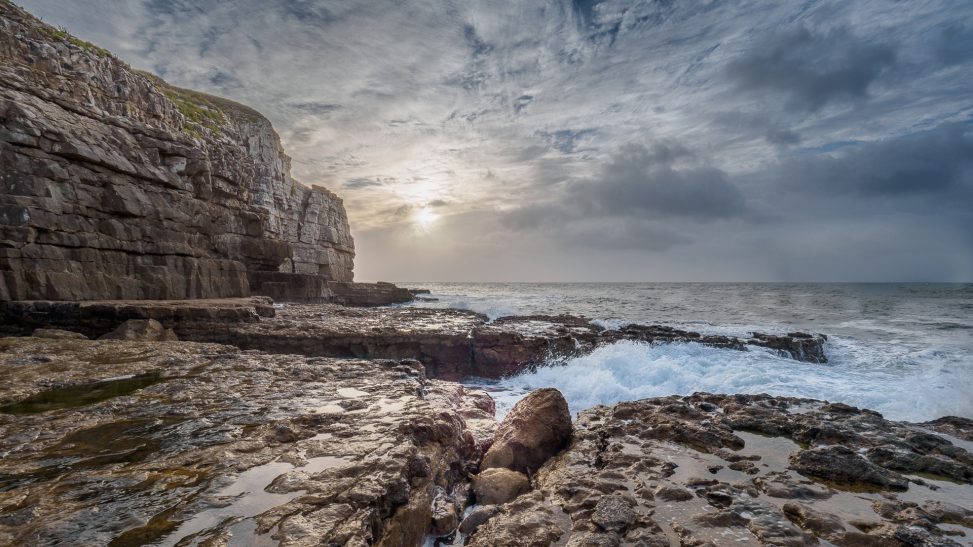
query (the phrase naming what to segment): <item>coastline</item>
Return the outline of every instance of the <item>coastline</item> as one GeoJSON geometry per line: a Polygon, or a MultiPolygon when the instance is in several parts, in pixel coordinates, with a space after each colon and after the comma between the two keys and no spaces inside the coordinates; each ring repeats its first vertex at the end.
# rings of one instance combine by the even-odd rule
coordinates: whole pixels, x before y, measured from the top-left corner
{"type": "MultiPolygon", "coordinates": [[[[355,283],[355,245],[343,199],[328,189],[295,181],[280,137],[267,116],[234,101],[170,85],[154,74],[134,69],[108,51],[43,22],[6,0],[0,0],[0,303],[0,545],[331,546],[676,546],[742,545],[937,546],[973,545],[973,407],[969,407],[973,285],[949,290],[715,284],[624,284],[620,286],[513,284],[469,288],[451,296],[441,283],[410,290],[387,283],[355,283]],[[904,407],[920,420],[888,419],[904,407]]],[[[389,208],[398,225],[429,230],[453,202],[441,199],[389,208]]],[[[648,200],[664,215],[708,200],[648,200]]],[[[468,25],[464,32],[482,54],[491,48],[468,25]]],[[[340,187],[384,185],[380,180],[354,179],[340,187]]],[[[323,113],[342,107],[300,102],[323,113]]],[[[729,183],[715,170],[717,188],[729,183]]]]}
{"type": "MultiPolygon", "coordinates": [[[[668,544],[672,541],[711,541],[728,533],[757,544],[799,544],[820,539],[840,544],[952,545],[949,538],[971,529],[973,514],[962,506],[973,498],[973,421],[955,417],[921,424],[887,421],[875,412],[835,403],[770,396],[693,394],[598,406],[567,418],[571,433],[562,445],[546,449],[543,460],[521,480],[490,471],[483,455],[510,435],[527,436],[512,447],[533,443],[532,423],[548,423],[526,397],[499,423],[490,394],[461,383],[475,370],[509,374],[544,365],[558,346],[580,355],[599,346],[591,336],[592,325],[580,318],[535,316],[494,321],[470,311],[414,308],[407,306],[350,308],[331,304],[289,304],[281,307],[263,298],[239,301],[89,304],[86,313],[54,317],[34,336],[1,339],[0,372],[8,389],[0,397],[4,462],[0,539],[49,543],[71,530],[94,542],[174,544],[182,533],[198,533],[196,540],[254,536],[294,546],[324,539],[395,545],[535,545],[668,544]],[[91,518],[92,503],[141,521],[91,518]],[[97,341],[62,329],[68,316],[76,329],[105,338],[97,341]],[[472,359],[470,367],[442,365],[457,355],[472,359]],[[93,498],[78,502],[96,481],[103,486],[93,498]],[[166,310],[156,329],[147,310],[166,310]],[[504,494],[483,503],[484,487],[504,494]]],[[[648,342],[663,346],[689,334],[656,326],[595,332],[614,342],[626,333],[667,337],[648,342]]],[[[720,338],[712,340],[723,351],[747,351],[720,338]]]]}

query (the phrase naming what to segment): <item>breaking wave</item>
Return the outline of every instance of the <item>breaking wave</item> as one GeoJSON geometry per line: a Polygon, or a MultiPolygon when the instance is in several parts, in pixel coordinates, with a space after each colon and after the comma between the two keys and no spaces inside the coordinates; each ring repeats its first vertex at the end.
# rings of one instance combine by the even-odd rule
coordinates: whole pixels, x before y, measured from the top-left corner
{"type": "Polygon", "coordinates": [[[966,364],[946,353],[929,350],[889,359],[873,349],[859,346],[852,340],[837,338],[828,343],[829,364],[810,364],[781,357],[769,350],[740,351],[714,348],[694,343],[678,344],[648,344],[625,341],[602,347],[587,355],[571,359],[564,364],[541,367],[535,371],[493,382],[475,382],[491,391],[498,404],[498,418],[504,414],[528,391],[543,387],[555,387],[564,394],[573,413],[598,405],[676,394],[687,395],[694,392],[766,394],[821,399],[873,409],[894,420],[925,421],[945,415],[973,416],[973,403],[968,396],[973,390],[973,378],[966,364]]]}

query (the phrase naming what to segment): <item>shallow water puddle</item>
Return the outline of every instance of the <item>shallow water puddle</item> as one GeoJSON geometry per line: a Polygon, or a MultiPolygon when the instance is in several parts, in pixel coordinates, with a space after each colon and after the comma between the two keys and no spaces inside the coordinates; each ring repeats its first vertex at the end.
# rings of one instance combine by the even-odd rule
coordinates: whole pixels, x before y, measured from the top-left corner
{"type": "Polygon", "coordinates": [[[125,465],[142,461],[156,453],[161,445],[155,435],[168,424],[162,421],[149,419],[130,419],[106,423],[75,431],[62,438],[60,442],[45,450],[42,459],[37,460],[38,467],[22,474],[0,475],[0,492],[34,482],[51,480],[71,472],[117,464],[125,465]]]}
{"type": "Polygon", "coordinates": [[[21,401],[0,406],[0,413],[13,414],[32,414],[55,410],[85,406],[128,394],[163,381],[162,374],[157,371],[138,375],[122,377],[43,391],[21,401]]]}
{"type": "MultiPolygon", "coordinates": [[[[292,471],[299,471],[311,475],[328,469],[352,463],[344,458],[329,456],[322,456],[308,459],[306,464],[300,467],[281,461],[275,461],[249,469],[243,472],[229,485],[212,495],[217,502],[226,504],[205,509],[180,525],[176,530],[161,541],[155,544],[161,547],[172,547],[178,544],[196,545],[205,539],[202,535],[187,543],[182,542],[187,538],[218,526],[231,519],[239,520],[228,528],[238,538],[246,538],[246,545],[252,545],[256,523],[251,519],[268,510],[286,503],[303,494],[304,489],[280,494],[265,490],[279,477],[292,471]]],[[[271,542],[268,537],[262,538],[271,542]]]]}
{"type": "Polygon", "coordinates": [[[948,441],[952,444],[973,454],[973,442],[958,438],[954,436],[931,429],[919,427],[917,427],[918,430],[927,433],[938,436],[948,441]]]}
{"type": "MultiPolygon", "coordinates": [[[[800,499],[778,498],[761,494],[759,499],[782,508],[786,502],[795,502],[834,515],[844,522],[882,523],[882,519],[875,511],[874,503],[887,499],[883,494],[874,492],[857,492],[836,488],[830,497],[822,499],[800,499]]],[[[743,455],[761,454],[761,477],[765,471],[784,473],[780,477],[787,477],[799,483],[812,484],[822,484],[787,468],[789,455],[798,451],[800,447],[790,439],[782,437],[771,437],[735,430],[736,435],[744,439],[746,446],[736,453],[743,455]]],[[[908,476],[913,481],[921,481],[926,484],[910,483],[907,491],[894,494],[896,499],[921,505],[932,500],[958,505],[967,508],[973,508],[973,493],[967,485],[924,477],[908,476]]],[[[965,545],[973,545],[973,529],[951,523],[940,527],[958,534],[951,539],[965,545]]],[[[959,447],[964,441],[942,435],[959,447]]]]}

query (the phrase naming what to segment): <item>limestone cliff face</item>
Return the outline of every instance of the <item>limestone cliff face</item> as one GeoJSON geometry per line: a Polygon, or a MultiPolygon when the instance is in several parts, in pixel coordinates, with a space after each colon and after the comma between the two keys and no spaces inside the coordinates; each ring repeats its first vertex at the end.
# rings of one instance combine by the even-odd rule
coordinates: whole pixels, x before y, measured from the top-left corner
{"type": "Polygon", "coordinates": [[[352,281],[354,248],[342,201],[326,189],[301,185],[290,176],[290,163],[270,122],[252,109],[227,100],[169,86],[159,79],[132,69],[103,50],[42,23],[4,0],[0,4],[0,300],[166,299],[247,296],[261,275],[304,274],[293,277],[321,281],[352,281]]]}

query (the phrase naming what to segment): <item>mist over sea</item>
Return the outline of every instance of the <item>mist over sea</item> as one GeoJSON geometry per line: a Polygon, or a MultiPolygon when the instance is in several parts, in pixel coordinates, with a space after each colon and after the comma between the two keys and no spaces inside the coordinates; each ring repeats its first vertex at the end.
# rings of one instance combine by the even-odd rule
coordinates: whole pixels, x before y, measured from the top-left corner
{"type": "Polygon", "coordinates": [[[501,416],[527,391],[541,387],[556,387],[565,394],[573,412],[618,401],[703,391],[718,393],[761,393],[822,399],[870,408],[896,420],[923,421],[949,414],[973,419],[973,284],[779,284],[757,283],[429,283],[405,284],[430,289],[436,301],[420,302],[420,306],[470,309],[490,316],[567,313],[586,316],[607,327],[631,323],[662,323],[707,333],[742,335],[755,331],[776,333],[803,330],[826,334],[828,364],[810,364],[781,357],[769,350],[753,349],[746,351],[712,348],[692,343],[649,345],[625,341],[600,348],[592,353],[503,380],[472,382],[493,391],[501,416]]]}

